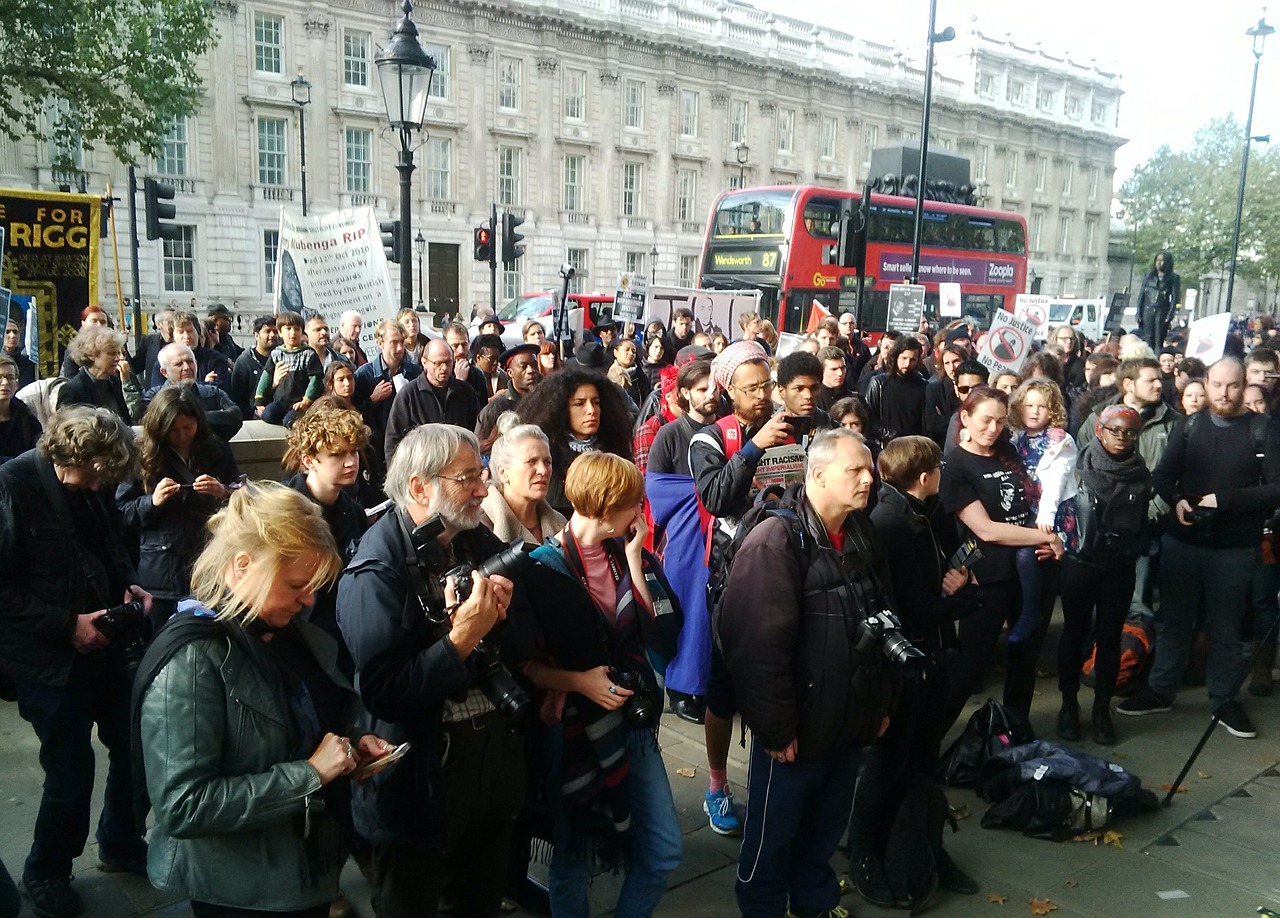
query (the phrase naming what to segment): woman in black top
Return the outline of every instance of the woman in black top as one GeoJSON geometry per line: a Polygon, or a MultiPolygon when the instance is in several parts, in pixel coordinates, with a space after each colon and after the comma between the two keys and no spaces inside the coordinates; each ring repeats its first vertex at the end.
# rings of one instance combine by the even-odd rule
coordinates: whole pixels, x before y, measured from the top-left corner
{"type": "Polygon", "coordinates": [[[34,448],[42,430],[39,421],[15,393],[19,387],[20,370],[16,362],[8,355],[0,354],[0,464],[34,448]]]}
{"type": "Polygon", "coordinates": [[[76,404],[84,404],[110,409],[127,424],[134,422],[126,401],[121,380],[121,373],[130,373],[128,361],[124,358],[124,336],[105,326],[86,325],[77,333],[67,352],[80,368],[77,374],[62,385],[57,398],[58,407],[76,404]]]}
{"type": "MultiPolygon", "coordinates": [[[[970,567],[974,583],[969,591],[972,610],[959,624],[961,655],[953,670],[945,723],[949,725],[958,715],[994,657],[997,641],[1004,624],[1014,622],[1019,611],[1021,594],[1015,567],[1016,548],[1035,545],[1045,556],[1061,557],[1064,547],[1056,534],[1037,530],[1024,487],[1024,469],[1005,432],[1008,409],[1007,395],[985,385],[972,390],[959,410],[958,447],[948,454],[938,493],[944,509],[958,518],[962,540],[974,539],[983,556],[970,567]]],[[[1038,655],[1047,625],[1045,621],[1031,639],[1010,645],[1003,702],[1025,714],[1029,713],[1038,655]]]]}

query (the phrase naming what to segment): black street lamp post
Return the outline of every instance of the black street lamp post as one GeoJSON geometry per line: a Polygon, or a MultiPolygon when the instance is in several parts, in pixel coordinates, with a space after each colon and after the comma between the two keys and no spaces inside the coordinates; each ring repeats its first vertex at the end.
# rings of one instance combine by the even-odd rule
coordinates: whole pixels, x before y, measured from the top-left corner
{"type": "Polygon", "coordinates": [[[1257,24],[1245,32],[1253,41],[1252,51],[1255,57],[1242,158],[1242,162],[1233,235],[1232,251],[1226,299],[1225,311],[1230,313],[1235,280],[1249,155],[1251,142],[1255,139],[1252,135],[1252,123],[1260,63],[1266,38],[1276,30],[1266,22],[1264,18],[1260,18],[1257,24]]]}
{"type": "Polygon", "coordinates": [[[403,16],[397,23],[388,43],[375,55],[375,61],[391,128],[398,133],[400,145],[397,167],[400,177],[400,303],[400,309],[413,309],[412,296],[411,238],[408,233],[411,222],[411,177],[414,170],[413,153],[413,133],[421,130],[436,63],[422,48],[412,16],[412,0],[402,0],[403,16]]]}
{"type": "Polygon", "coordinates": [[[655,242],[650,251],[650,285],[652,286],[656,281],[656,269],[659,253],[655,242]]]}
{"type": "Polygon", "coordinates": [[[920,161],[917,178],[916,203],[914,222],[911,273],[911,284],[918,284],[921,240],[926,181],[932,94],[932,82],[936,43],[952,41],[955,36],[955,29],[948,27],[940,33],[936,31],[936,14],[937,0],[930,0],[922,121],[920,144],[920,161]]]}
{"type": "Polygon", "coordinates": [[[740,142],[735,145],[736,149],[736,159],[740,167],[739,182],[739,190],[745,187],[745,167],[749,161],[749,146],[744,142],[740,142]]]}
{"type": "Polygon", "coordinates": [[[419,229],[414,237],[413,242],[417,258],[418,278],[418,311],[423,311],[424,302],[423,289],[423,258],[426,248],[426,240],[419,229]]]}
{"type": "Polygon", "coordinates": [[[302,215],[307,217],[308,211],[306,153],[305,118],[305,108],[311,101],[311,85],[299,71],[298,76],[291,82],[292,100],[298,107],[299,111],[300,145],[300,160],[302,215]]]}

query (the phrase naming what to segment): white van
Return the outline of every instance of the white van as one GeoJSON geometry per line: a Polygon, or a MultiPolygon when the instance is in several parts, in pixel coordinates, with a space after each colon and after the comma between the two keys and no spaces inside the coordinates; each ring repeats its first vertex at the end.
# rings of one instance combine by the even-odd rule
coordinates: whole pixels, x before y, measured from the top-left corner
{"type": "Polygon", "coordinates": [[[1050,301],[1048,327],[1038,335],[1041,340],[1045,339],[1053,328],[1067,324],[1092,341],[1098,341],[1103,337],[1108,311],[1104,297],[1095,299],[1055,299],[1050,301]]]}

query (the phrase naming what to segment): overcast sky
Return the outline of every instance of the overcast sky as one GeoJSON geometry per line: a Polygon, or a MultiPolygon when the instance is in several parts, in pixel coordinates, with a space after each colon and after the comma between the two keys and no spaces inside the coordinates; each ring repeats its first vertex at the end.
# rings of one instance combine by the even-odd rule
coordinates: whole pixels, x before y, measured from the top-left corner
{"type": "MultiPolygon", "coordinates": [[[[1250,0],[1215,0],[1210,4],[1149,3],[1138,0],[1080,0],[1052,5],[1031,0],[938,0],[937,29],[953,26],[959,32],[972,26],[992,37],[1009,33],[1023,47],[1041,42],[1046,51],[1067,51],[1074,60],[1097,59],[1101,67],[1111,63],[1119,70],[1123,92],[1118,130],[1130,141],[1117,152],[1117,186],[1161,144],[1168,143],[1176,149],[1190,145],[1195,130],[1212,118],[1235,111],[1242,125],[1247,112],[1253,63],[1251,39],[1244,33],[1262,16],[1262,5],[1250,0]]],[[[928,25],[928,0],[891,0],[887,3],[856,0],[847,6],[827,0],[749,0],[753,5],[843,30],[855,36],[898,45],[922,60],[928,25]]],[[[1268,38],[1260,72],[1253,135],[1270,133],[1280,144],[1280,35],[1268,38]]],[[[1280,4],[1273,4],[1266,21],[1280,29],[1280,4]]]]}

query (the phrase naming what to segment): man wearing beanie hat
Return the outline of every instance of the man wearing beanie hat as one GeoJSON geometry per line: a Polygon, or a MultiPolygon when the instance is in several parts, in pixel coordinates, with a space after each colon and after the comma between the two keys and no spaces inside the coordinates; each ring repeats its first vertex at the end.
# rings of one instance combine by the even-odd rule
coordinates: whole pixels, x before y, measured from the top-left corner
{"type": "MultiPolygon", "coordinates": [[[[763,347],[755,341],[736,341],[725,348],[711,363],[711,376],[718,389],[728,392],[733,412],[694,435],[689,447],[689,463],[700,503],[714,518],[710,570],[718,569],[742,517],[753,501],[755,471],[766,449],[789,442],[791,433],[785,414],[773,415],[769,362],[763,347]]],[[[725,776],[736,702],[727,669],[714,648],[706,697],[705,728],[710,784],[703,806],[713,831],[727,835],[741,834],[741,822],[733,808],[733,794],[725,776]]]]}

